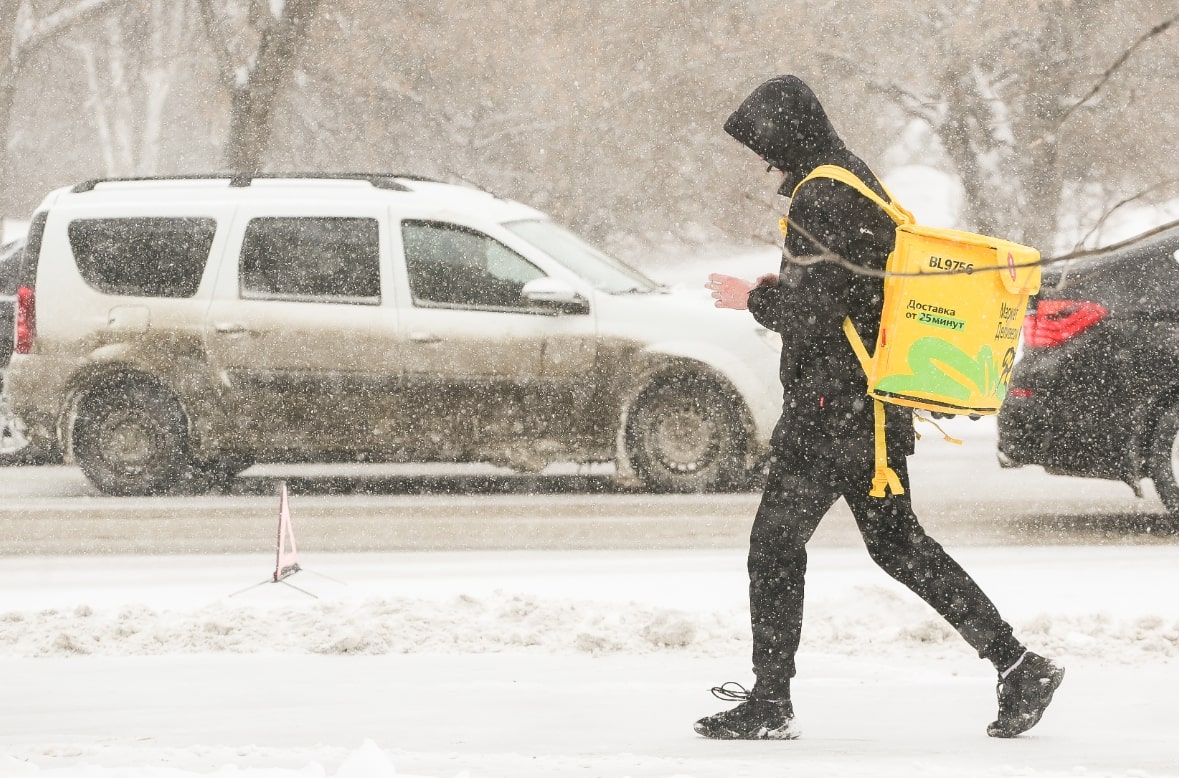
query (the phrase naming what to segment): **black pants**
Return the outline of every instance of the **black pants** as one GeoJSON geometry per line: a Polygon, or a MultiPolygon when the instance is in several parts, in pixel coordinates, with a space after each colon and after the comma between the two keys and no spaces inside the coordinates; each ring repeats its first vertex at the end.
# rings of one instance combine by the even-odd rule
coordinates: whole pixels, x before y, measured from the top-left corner
{"type": "Polygon", "coordinates": [[[752,530],[748,562],[753,640],[753,668],[757,677],[756,692],[762,696],[787,696],[801,634],[807,553],[805,546],[822,518],[841,495],[850,507],[872,559],[888,574],[911,589],[950,623],[977,652],[1001,670],[1013,664],[1025,650],[989,599],[965,571],[921,527],[911,508],[907,468],[903,458],[889,459],[905,488],[905,494],[876,498],[868,495],[872,472],[861,463],[836,462],[822,463],[809,462],[801,469],[790,457],[774,458],[752,530]]]}

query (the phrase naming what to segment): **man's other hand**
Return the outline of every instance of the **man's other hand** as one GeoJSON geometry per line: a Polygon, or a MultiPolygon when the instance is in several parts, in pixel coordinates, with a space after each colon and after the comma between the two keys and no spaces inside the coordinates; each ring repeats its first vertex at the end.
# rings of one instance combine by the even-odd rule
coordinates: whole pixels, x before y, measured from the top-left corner
{"type": "Polygon", "coordinates": [[[771,273],[762,275],[754,282],[722,274],[713,273],[709,275],[708,281],[705,285],[711,292],[716,307],[738,310],[746,310],[749,292],[754,288],[760,286],[778,286],[778,275],[771,273]]]}
{"type": "Polygon", "coordinates": [[[716,307],[738,310],[747,310],[747,302],[750,291],[755,287],[755,283],[731,276],[722,274],[711,273],[705,286],[710,291],[716,307]]]}

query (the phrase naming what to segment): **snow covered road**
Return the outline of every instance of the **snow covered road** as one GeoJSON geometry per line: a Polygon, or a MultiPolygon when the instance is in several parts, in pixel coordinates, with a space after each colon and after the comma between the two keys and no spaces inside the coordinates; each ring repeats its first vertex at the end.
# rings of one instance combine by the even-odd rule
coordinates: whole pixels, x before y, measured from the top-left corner
{"type": "Polygon", "coordinates": [[[254,555],[6,558],[0,568],[0,776],[418,776],[427,777],[656,776],[663,778],[754,776],[1179,776],[1179,661],[1179,550],[1169,545],[970,548],[956,552],[1029,643],[1065,661],[1069,676],[1042,725],[1016,741],[991,741],[982,731],[994,713],[993,674],[925,606],[878,571],[860,548],[821,548],[812,553],[808,612],[795,699],[805,739],[792,743],[720,743],[697,738],[690,722],[721,707],[706,690],[725,680],[749,681],[743,554],[738,550],[303,554],[304,571],[290,580],[320,596],[317,600],[275,583],[229,595],[266,577],[274,559],[254,555]]]}
{"type": "MultiPolygon", "coordinates": [[[[477,466],[271,466],[252,467],[228,494],[195,497],[117,498],[100,496],[75,467],[0,468],[0,555],[53,554],[180,554],[247,553],[264,550],[273,542],[276,480],[289,480],[298,535],[308,549],[344,552],[539,549],[720,549],[744,547],[758,494],[658,495],[609,491],[608,476],[556,474],[534,478],[477,466]]],[[[915,508],[927,529],[940,541],[956,545],[1154,543],[1174,543],[1174,530],[1148,481],[1141,500],[1124,483],[1047,475],[1040,467],[1002,470],[996,460],[995,419],[943,421],[946,431],[966,441],[958,447],[926,433],[910,463],[915,508]]],[[[854,546],[861,544],[850,513],[841,501],[819,527],[813,545],[854,546]]]]}

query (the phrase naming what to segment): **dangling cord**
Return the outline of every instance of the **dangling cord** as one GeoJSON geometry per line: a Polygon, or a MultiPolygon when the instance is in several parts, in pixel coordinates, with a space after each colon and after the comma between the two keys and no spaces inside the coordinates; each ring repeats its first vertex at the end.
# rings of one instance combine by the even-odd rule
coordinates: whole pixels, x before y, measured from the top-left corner
{"type": "MultiPolygon", "coordinates": [[[[936,428],[946,442],[957,445],[962,445],[964,441],[953,437],[946,433],[936,422],[931,419],[921,415],[914,409],[913,416],[915,420],[930,424],[936,428]]],[[[919,441],[921,435],[914,430],[919,441]]]]}
{"type": "Polygon", "coordinates": [[[712,695],[718,699],[729,702],[738,701],[744,701],[750,699],[752,693],[739,683],[730,681],[725,683],[718,687],[712,687],[710,690],[712,695]]]}

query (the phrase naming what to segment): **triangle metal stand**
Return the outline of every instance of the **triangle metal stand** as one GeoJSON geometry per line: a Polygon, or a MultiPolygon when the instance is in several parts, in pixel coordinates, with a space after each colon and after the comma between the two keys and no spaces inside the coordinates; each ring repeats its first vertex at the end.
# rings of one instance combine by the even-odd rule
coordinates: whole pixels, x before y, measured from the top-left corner
{"type": "MultiPolygon", "coordinates": [[[[318,595],[291,583],[286,579],[303,570],[298,561],[298,553],[290,513],[288,492],[285,481],[280,481],[278,487],[280,503],[275,569],[270,578],[229,595],[232,597],[266,584],[281,583],[312,598],[319,599],[318,595]]],[[[341,581],[316,573],[322,577],[343,584],[341,581]]]]}

